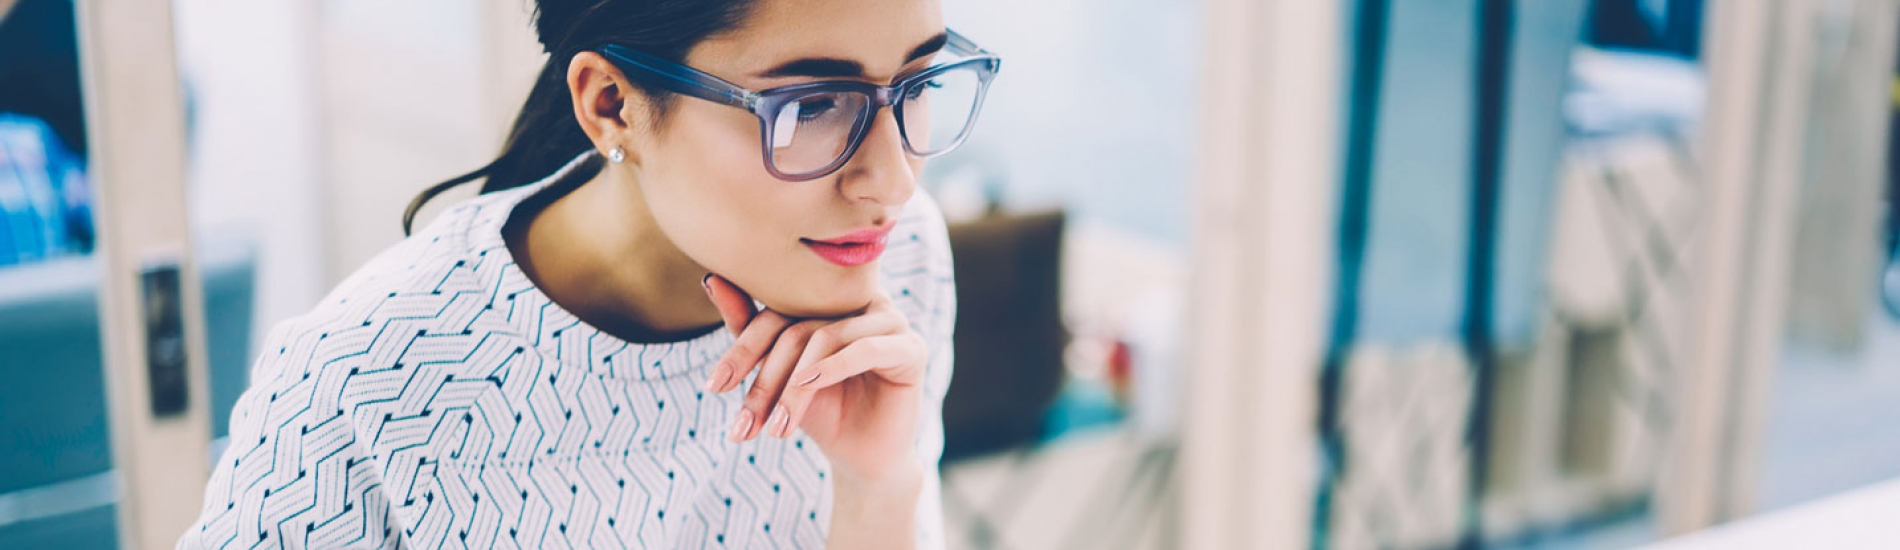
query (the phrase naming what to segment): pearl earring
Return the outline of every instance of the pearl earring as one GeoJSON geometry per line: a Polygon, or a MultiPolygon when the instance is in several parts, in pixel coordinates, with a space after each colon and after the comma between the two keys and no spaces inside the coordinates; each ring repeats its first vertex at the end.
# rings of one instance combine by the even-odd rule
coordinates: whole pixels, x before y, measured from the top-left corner
{"type": "Polygon", "coordinates": [[[619,147],[617,146],[610,149],[607,155],[609,160],[613,163],[618,164],[624,162],[625,158],[625,152],[619,147]]]}

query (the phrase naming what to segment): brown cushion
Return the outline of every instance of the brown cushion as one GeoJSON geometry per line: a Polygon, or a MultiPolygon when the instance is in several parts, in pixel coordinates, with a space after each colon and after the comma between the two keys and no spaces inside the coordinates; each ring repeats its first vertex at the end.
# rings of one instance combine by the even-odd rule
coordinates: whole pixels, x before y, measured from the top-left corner
{"type": "Polygon", "coordinates": [[[1036,441],[1041,436],[1044,419],[1063,381],[1063,351],[1069,338],[1060,316],[1060,263],[1064,213],[1057,211],[1022,214],[995,214],[976,220],[949,225],[957,284],[958,312],[954,342],[955,373],[944,404],[945,461],[1036,441]]]}

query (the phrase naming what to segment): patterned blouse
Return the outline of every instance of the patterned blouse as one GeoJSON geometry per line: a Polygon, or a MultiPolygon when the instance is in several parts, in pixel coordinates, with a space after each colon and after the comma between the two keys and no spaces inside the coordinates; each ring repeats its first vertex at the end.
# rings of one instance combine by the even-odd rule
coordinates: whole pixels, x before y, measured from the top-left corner
{"type": "MultiPolygon", "coordinates": [[[[231,417],[230,444],[214,467],[199,519],[178,543],[178,548],[489,548],[821,548],[826,538],[832,499],[827,459],[803,434],[733,444],[724,435],[744,392],[710,395],[700,391],[711,366],[734,340],[723,328],[682,342],[634,344],[598,331],[551,301],[518,269],[501,231],[518,205],[576,169],[585,154],[540,183],[478,196],[454,207],[416,234],[381,254],[340,284],[313,311],[278,325],[268,336],[231,417]]],[[[942,548],[943,530],[936,463],[942,449],[941,400],[949,384],[955,296],[945,223],[931,198],[920,192],[907,206],[880,266],[884,286],[930,348],[918,442],[927,477],[917,510],[919,548],[942,548]]]]}

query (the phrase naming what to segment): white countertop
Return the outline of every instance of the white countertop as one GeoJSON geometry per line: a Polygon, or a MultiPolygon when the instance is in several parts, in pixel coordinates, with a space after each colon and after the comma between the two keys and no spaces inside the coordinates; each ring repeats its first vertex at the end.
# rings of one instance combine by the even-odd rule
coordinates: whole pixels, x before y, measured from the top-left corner
{"type": "Polygon", "coordinates": [[[1757,549],[1821,548],[1834,549],[1900,549],[1900,479],[1894,479],[1809,503],[1743,519],[1645,547],[1649,550],[1757,549]]]}

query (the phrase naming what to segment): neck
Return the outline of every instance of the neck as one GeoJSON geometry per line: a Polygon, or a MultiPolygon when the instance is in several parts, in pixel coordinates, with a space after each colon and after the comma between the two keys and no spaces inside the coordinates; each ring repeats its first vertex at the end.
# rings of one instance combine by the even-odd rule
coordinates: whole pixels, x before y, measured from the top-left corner
{"type": "Polygon", "coordinates": [[[553,301],[591,325],[617,337],[634,342],[671,341],[718,325],[722,320],[699,283],[708,271],[686,256],[659,229],[642,194],[628,171],[608,164],[591,179],[537,211],[529,209],[518,211],[528,218],[509,225],[508,243],[522,271],[553,301]]]}

